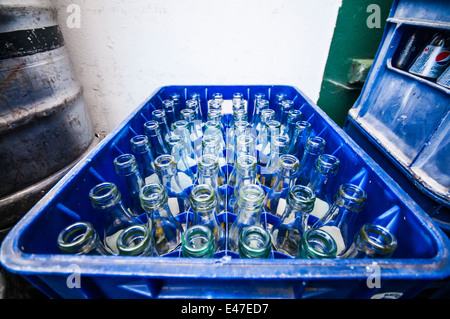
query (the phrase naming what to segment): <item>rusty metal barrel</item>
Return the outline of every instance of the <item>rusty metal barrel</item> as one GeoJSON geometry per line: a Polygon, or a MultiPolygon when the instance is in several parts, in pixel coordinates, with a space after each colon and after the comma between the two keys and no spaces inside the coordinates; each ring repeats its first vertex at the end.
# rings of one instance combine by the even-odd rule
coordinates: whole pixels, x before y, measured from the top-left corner
{"type": "Polygon", "coordinates": [[[77,79],[67,51],[61,30],[57,23],[57,14],[50,1],[38,0],[1,0],[0,5],[0,233],[10,228],[95,144],[92,120],[83,96],[82,87],[77,79]]]}

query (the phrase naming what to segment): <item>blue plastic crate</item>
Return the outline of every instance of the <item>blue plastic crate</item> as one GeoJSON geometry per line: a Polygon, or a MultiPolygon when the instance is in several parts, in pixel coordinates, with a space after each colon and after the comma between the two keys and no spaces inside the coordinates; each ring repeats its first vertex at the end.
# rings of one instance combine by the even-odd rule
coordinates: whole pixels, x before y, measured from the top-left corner
{"type": "Polygon", "coordinates": [[[419,1],[398,0],[394,2],[391,12],[387,21],[383,39],[361,94],[350,111],[344,129],[382,168],[392,176],[395,180],[445,231],[450,233],[450,171],[448,167],[450,160],[450,89],[429,80],[408,72],[408,66],[404,67],[397,64],[399,57],[409,38],[416,32],[422,40],[410,63],[425,47],[435,32],[450,31],[450,2],[441,0],[419,1]]]}
{"type": "MultiPolygon", "coordinates": [[[[169,86],[161,88],[131,114],[62,179],[9,233],[2,244],[0,261],[9,271],[20,274],[49,296],[55,298],[283,298],[367,298],[384,296],[410,298],[421,292],[437,279],[450,277],[449,240],[422,209],[354,142],[321,110],[298,90],[290,86],[169,86]],[[241,92],[248,101],[249,114],[252,114],[254,93],[264,92],[269,99],[283,91],[303,113],[303,119],[309,120],[313,128],[313,134],[327,139],[326,153],[334,154],[342,160],[340,170],[335,180],[335,187],[349,181],[361,185],[369,195],[366,204],[356,221],[354,232],[365,223],[377,220],[390,227],[398,239],[399,247],[392,259],[302,260],[274,252],[269,259],[242,259],[226,250],[209,259],[189,259],[180,257],[179,251],[160,257],[87,256],[62,255],[56,245],[56,238],[61,229],[77,220],[88,220],[96,227],[98,221],[88,198],[88,192],[97,183],[103,181],[118,182],[112,163],[114,157],[123,152],[130,152],[129,141],[132,136],[143,133],[143,125],[150,117],[151,111],[161,107],[161,102],[176,91],[184,99],[194,92],[201,94],[203,115],[206,115],[206,103],[213,93],[220,92],[229,100],[234,92],[241,92]],[[80,275],[81,288],[69,288],[66,281],[76,275],[80,275]],[[368,283],[375,273],[379,275],[381,287],[371,287],[368,283]]],[[[236,216],[230,213],[219,214],[220,222],[228,228],[236,216]]],[[[263,212],[262,221],[269,225],[276,220],[275,216],[263,212]]],[[[191,216],[188,212],[177,216],[183,224],[191,216]]]]}

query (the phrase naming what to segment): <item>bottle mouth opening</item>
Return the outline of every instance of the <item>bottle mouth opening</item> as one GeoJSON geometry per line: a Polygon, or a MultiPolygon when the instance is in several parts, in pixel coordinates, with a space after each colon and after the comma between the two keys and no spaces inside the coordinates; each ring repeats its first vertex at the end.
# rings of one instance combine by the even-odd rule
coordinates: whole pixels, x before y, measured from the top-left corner
{"type": "Polygon", "coordinates": [[[248,184],[242,186],[239,191],[239,201],[247,207],[252,206],[254,206],[260,204],[264,200],[265,196],[264,190],[258,185],[256,184],[248,184]]]}
{"type": "Polygon", "coordinates": [[[186,253],[193,254],[210,253],[214,253],[213,234],[209,228],[201,225],[194,225],[187,229],[184,233],[182,237],[182,250],[186,253]]]}
{"type": "Polygon", "coordinates": [[[396,249],[398,244],[395,235],[387,229],[379,225],[369,223],[364,225],[363,226],[360,231],[360,238],[367,246],[372,248],[380,253],[387,254],[392,253],[396,249]]]}
{"type": "Polygon", "coordinates": [[[149,140],[147,136],[145,135],[135,135],[137,136],[133,136],[130,140],[130,143],[133,150],[133,151],[138,153],[147,152],[150,148],[149,140]]]}
{"type": "Polygon", "coordinates": [[[315,167],[318,172],[322,174],[337,174],[337,171],[340,165],[340,160],[336,157],[332,155],[328,154],[322,154],[318,156],[318,157],[315,164],[315,167]]]}
{"type": "Polygon", "coordinates": [[[292,205],[294,208],[304,210],[312,210],[314,207],[316,196],[313,190],[306,186],[300,185],[296,185],[291,188],[288,194],[287,201],[288,205],[292,205]]]}
{"type": "Polygon", "coordinates": [[[121,232],[117,240],[117,247],[120,253],[124,255],[130,255],[139,254],[148,249],[149,249],[151,232],[147,226],[143,225],[135,225],[128,228],[121,232]]]}
{"type": "Polygon", "coordinates": [[[192,190],[189,196],[189,198],[191,202],[191,204],[196,205],[210,205],[215,203],[216,196],[216,192],[215,191],[210,185],[205,184],[201,184],[196,186],[192,189],[192,190]]]}
{"type": "Polygon", "coordinates": [[[168,154],[164,154],[159,156],[155,159],[155,166],[157,170],[162,170],[166,168],[171,167],[175,165],[175,160],[173,156],[168,154]]]}
{"type": "Polygon", "coordinates": [[[263,228],[259,226],[250,226],[243,229],[240,234],[240,241],[239,239],[240,250],[246,255],[250,257],[268,257],[266,256],[261,256],[266,253],[270,253],[271,237],[269,233],[263,228]]]}
{"type": "Polygon", "coordinates": [[[107,208],[117,203],[120,199],[120,193],[117,187],[114,183],[106,182],[104,183],[98,184],[91,189],[89,193],[89,197],[92,203],[95,208],[101,208],[99,209],[107,208]]]}
{"type": "Polygon", "coordinates": [[[116,173],[120,175],[127,175],[135,172],[138,168],[137,162],[134,155],[130,154],[122,154],[114,159],[113,163],[115,168],[116,173]]]}
{"type": "Polygon", "coordinates": [[[160,130],[159,125],[159,123],[155,120],[151,120],[144,123],[144,129],[146,133],[152,136],[156,135],[159,131],[160,130]]]}
{"type": "Polygon", "coordinates": [[[77,251],[81,248],[82,249],[84,245],[89,246],[89,244],[93,243],[97,238],[96,232],[92,224],[88,222],[77,222],[67,227],[62,231],[60,233],[58,237],[58,245],[63,251],[71,253],[77,251]]]}
{"type": "Polygon", "coordinates": [[[198,170],[205,173],[206,172],[210,172],[211,174],[216,173],[218,173],[219,167],[218,158],[214,155],[209,154],[205,154],[200,157],[198,163],[198,170]]]}
{"type": "Polygon", "coordinates": [[[326,140],[319,136],[311,136],[313,137],[309,137],[306,144],[306,149],[310,152],[314,154],[321,154],[325,148],[326,144],[326,140]]]}
{"type": "Polygon", "coordinates": [[[367,198],[367,193],[363,189],[356,185],[348,183],[340,185],[337,195],[338,202],[343,206],[350,209],[355,210],[360,210],[362,209],[367,198]]]}
{"type": "Polygon", "coordinates": [[[158,183],[150,183],[145,185],[141,188],[140,195],[140,199],[142,207],[147,210],[152,210],[160,206],[165,204],[168,200],[166,192],[164,186],[158,183]]]}
{"type": "Polygon", "coordinates": [[[163,107],[167,109],[173,109],[174,107],[174,101],[169,99],[165,100],[163,100],[162,103],[163,107]]]}
{"type": "Polygon", "coordinates": [[[335,258],[337,251],[337,246],[335,241],[331,235],[327,232],[321,229],[310,229],[305,232],[304,236],[302,239],[302,249],[305,249],[307,253],[315,258],[335,258]]]}

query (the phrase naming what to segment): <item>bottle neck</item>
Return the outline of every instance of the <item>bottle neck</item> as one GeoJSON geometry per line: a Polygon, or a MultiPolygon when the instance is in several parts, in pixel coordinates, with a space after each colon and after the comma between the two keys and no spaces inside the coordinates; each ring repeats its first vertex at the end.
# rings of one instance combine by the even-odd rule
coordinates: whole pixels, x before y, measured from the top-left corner
{"type": "Polygon", "coordinates": [[[387,229],[379,225],[369,223],[362,226],[359,232],[355,237],[355,244],[357,248],[359,258],[369,257],[370,258],[388,258],[392,256],[397,247],[397,240],[394,234],[387,229]]]}
{"type": "Polygon", "coordinates": [[[335,258],[337,251],[337,246],[335,241],[331,235],[324,231],[320,229],[310,229],[305,233],[300,242],[300,254],[301,258],[305,259],[328,258],[335,258]]]}
{"type": "Polygon", "coordinates": [[[101,245],[98,234],[91,223],[87,222],[77,222],[67,227],[61,231],[59,235],[57,240],[58,246],[63,253],[81,255],[87,255],[92,254],[105,255],[107,254],[101,245]]]}

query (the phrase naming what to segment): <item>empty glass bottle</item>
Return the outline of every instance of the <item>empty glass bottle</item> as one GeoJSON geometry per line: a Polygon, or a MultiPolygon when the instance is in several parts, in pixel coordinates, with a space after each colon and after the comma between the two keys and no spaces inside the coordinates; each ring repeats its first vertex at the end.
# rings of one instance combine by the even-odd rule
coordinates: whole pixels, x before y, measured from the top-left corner
{"type": "Polygon", "coordinates": [[[291,188],[286,199],[287,204],[278,223],[274,224],[272,229],[273,245],[277,251],[295,257],[298,255],[299,242],[307,230],[308,217],[313,209],[315,201],[315,195],[312,190],[307,187],[299,185],[297,185],[291,188]]]}
{"type": "Polygon", "coordinates": [[[177,119],[175,111],[175,108],[174,101],[170,99],[168,99],[162,101],[162,109],[164,110],[166,117],[166,121],[170,131],[171,130],[173,129],[173,124],[177,119]]]}
{"type": "Polygon", "coordinates": [[[186,100],[186,108],[194,111],[194,115],[193,126],[196,130],[197,131],[197,135],[202,135],[202,120],[203,122],[200,101],[200,95],[195,95],[194,93],[193,98],[191,94],[191,99],[186,100]]]}
{"type": "Polygon", "coordinates": [[[305,233],[300,241],[299,246],[299,257],[303,259],[332,259],[336,258],[337,249],[337,245],[335,241],[331,235],[325,231],[320,229],[308,229],[305,233]]]}
{"type": "Polygon", "coordinates": [[[219,188],[227,184],[226,165],[226,160],[223,153],[223,149],[220,143],[220,137],[217,130],[216,133],[218,134],[208,134],[203,136],[202,141],[202,155],[212,155],[216,157],[218,161],[219,167],[218,179],[219,181],[219,188]]]}
{"type": "Polygon", "coordinates": [[[349,247],[350,247],[353,235],[353,224],[359,212],[363,209],[367,196],[366,192],[357,185],[347,183],[341,185],[336,193],[334,202],[326,214],[314,224],[313,228],[319,228],[329,233],[334,239],[337,245],[337,257],[341,257],[349,247]]]}
{"type": "MultiPolygon", "coordinates": [[[[201,147],[202,131],[201,124],[198,128],[199,123],[195,121],[195,111],[191,109],[185,109],[181,110],[181,116],[183,120],[187,123],[187,126],[189,134],[189,139],[191,143],[191,146],[194,152],[200,152],[201,147]]],[[[195,102],[196,104],[196,101],[192,101],[195,102]]]]}
{"type": "Polygon", "coordinates": [[[265,195],[263,190],[258,184],[246,184],[239,188],[239,196],[237,202],[237,209],[236,218],[229,230],[229,236],[228,247],[230,251],[238,252],[239,246],[239,237],[243,228],[254,225],[261,226],[261,215],[263,203],[265,195]]]}
{"type": "Polygon", "coordinates": [[[168,154],[169,153],[164,142],[162,137],[161,134],[158,122],[154,120],[151,120],[144,123],[144,128],[145,134],[148,138],[151,146],[150,148],[152,153],[152,157],[155,159],[159,156],[164,154],[168,154]]]}
{"type": "Polygon", "coordinates": [[[240,233],[238,246],[239,246],[238,252],[241,258],[270,258],[271,254],[271,236],[265,229],[260,226],[254,225],[247,227],[243,228],[240,233]]]}
{"type": "Polygon", "coordinates": [[[98,234],[91,223],[87,222],[76,222],[76,223],[69,225],[60,232],[57,239],[57,244],[60,250],[65,254],[84,255],[108,255],[110,254],[101,244],[98,234]]]}
{"type": "MultiPolygon", "coordinates": [[[[235,157],[234,163],[237,163],[238,158],[243,155],[248,155],[256,157],[255,144],[255,140],[253,136],[248,134],[242,134],[237,136],[236,140],[235,157]]],[[[232,170],[228,177],[228,185],[235,188],[237,178],[237,174],[236,165],[234,165],[232,170]]]]}
{"type": "Polygon", "coordinates": [[[250,121],[251,126],[256,129],[257,123],[261,122],[260,121],[260,118],[262,109],[270,107],[269,106],[269,102],[265,99],[266,97],[264,93],[256,93],[254,96],[253,105],[253,109],[250,121]],[[265,102],[261,102],[262,100],[267,101],[265,102]]]}
{"type": "Polygon", "coordinates": [[[305,147],[304,153],[300,161],[299,173],[295,184],[302,185],[306,185],[310,182],[311,176],[314,171],[314,167],[316,160],[318,156],[324,153],[326,143],[324,139],[318,136],[309,137],[305,147]]]}
{"type": "Polygon", "coordinates": [[[153,120],[157,121],[160,129],[160,133],[164,143],[166,143],[168,138],[172,133],[172,132],[167,122],[165,111],[161,109],[157,109],[152,111],[152,120],[153,120]]]}
{"type": "MultiPolygon", "coordinates": [[[[224,148],[225,150],[226,145],[226,141],[224,140],[224,136],[223,132],[220,127],[220,123],[216,120],[207,120],[209,121],[205,122],[204,127],[203,139],[207,136],[214,135],[218,137],[218,138],[220,150],[222,153],[224,148]]],[[[223,156],[223,155],[224,154],[220,155],[223,156]]]]}
{"type": "Polygon", "coordinates": [[[142,206],[146,212],[149,225],[151,225],[152,237],[153,237],[155,250],[158,256],[160,256],[171,252],[179,248],[181,244],[181,238],[183,231],[182,227],[178,220],[174,218],[168,203],[168,196],[165,187],[158,183],[145,184],[141,190],[140,197],[142,206]]]}
{"type": "Polygon", "coordinates": [[[193,188],[189,198],[191,206],[191,210],[193,211],[193,218],[192,225],[202,225],[208,227],[212,232],[214,239],[214,244],[216,251],[224,250],[226,243],[225,233],[216,216],[219,214],[219,208],[215,189],[209,185],[205,184],[199,184],[193,188]]]}
{"type": "Polygon", "coordinates": [[[266,137],[264,141],[264,143],[258,153],[258,163],[261,167],[265,167],[267,164],[271,155],[271,148],[272,138],[276,136],[280,135],[280,121],[270,120],[266,122],[266,137]]]}
{"type": "Polygon", "coordinates": [[[337,173],[340,165],[340,160],[335,156],[328,154],[322,154],[317,158],[312,176],[308,186],[310,188],[316,193],[316,200],[313,212],[311,214],[320,219],[328,210],[334,201],[335,190],[333,188],[333,180],[337,173]]]}
{"type": "Polygon", "coordinates": [[[194,181],[197,179],[197,163],[191,157],[186,154],[186,149],[181,136],[179,135],[171,135],[168,140],[168,146],[170,153],[174,158],[178,171],[185,173],[187,175],[194,181]]]}
{"type": "Polygon", "coordinates": [[[122,190],[122,194],[126,195],[128,196],[124,196],[124,200],[125,206],[129,209],[131,214],[136,217],[144,212],[140,204],[139,195],[140,190],[144,184],[144,182],[140,174],[138,169],[138,165],[134,155],[130,154],[122,154],[114,159],[113,164],[114,162],[115,171],[119,178],[120,183],[120,187],[122,190]]]}
{"type": "Polygon", "coordinates": [[[183,257],[194,258],[213,258],[215,250],[213,234],[209,228],[201,225],[195,225],[188,228],[184,233],[182,237],[182,244],[181,251],[183,257]]]}
{"type": "Polygon", "coordinates": [[[185,149],[187,157],[188,155],[195,163],[198,160],[197,155],[194,151],[193,143],[191,139],[191,135],[189,129],[189,125],[187,121],[183,120],[179,120],[174,123],[174,128],[173,132],[175,135],[179,135],[182,139],[185,149]]]}
{"type": "Polygon", "coordinates": [[[343,256],[343,258],[391,258],[398,245],[396,237],[393,233],[386,228],[376,224],[369,223],[362,226],[358,233],[354,237],[352,245],[343,256]]]}
{"type": "MultiPolygon", "coordinates": [[[[275,117],[275,112],[273,109],[265,108],[261,110],[260,122],[256,124],[255,130],[256,142],[255,147],[258,153],[262,150],[263,147],[266,143],[268,136],[266,123],[270,120],[273,120],[275,117]]],[[[256,157],[259,158],[259,155],[256,157]]],[[[267,106],[268,108],[268,103],[267,106]]]]}
{"type": "Polygon", "coordinates": [[[109,182],[105,182],[95,186],[90,190],[89,195],[92,205],[97,211],[101,213],[101,220],[102,228],[101,232],[103,235],[103,245],[110,254],[118,254],[116,242],[119,235],[123,230],[131,226],[139,223],[134,219],[132,215],[124,206],[121,199],[121,194],[115,184],[109,182]]]}
{"type": "Polygon", "coordinates": [[[264,203],[264,207],[265,211],[274,215],[278,217],[282,217],[283,212],[285,211],[286,203],[286,198],[291,187],[294,186],[295,179],[298,171],[299,163],[298,159],[294,156],[288,154],[284,154],[279,157],[273,185],[268,192],[265,199],[264,203]]]}
{"type": "MultiPolygon", "coordinates": [[[[197,101],[196,110],[196,119],[202,121],[203,115],[201,104],[201,94],[197,93],[192,93],[188,96],[191,100],[195,100],[197,101]]],[[[186,107],[188,103],[186,100],[186,107]]]]}
{"type": "Polygon", "coordinates": [[[117,244],[119,255],[128,256],[152,256],[154,253],[154,241],[151,230],[151,223],[149,226],[141,225],[135,225],[128,228],[123,231],[119,236],[117,240],[117,244]]]}
{"type": "Polygon", "coordinates": [[[280,125],[280,131],[283,132],[286,130],[288,123],[288,119],[289,113],[292,109],[293,111],[294,103],[292,100],[287,100],[287,99],[281,102],[281,108],[280,121],[279,119],[280,125]]]}
{"type": "Polygon", "coordinates": [[[276,112],[275,120],[280,121],[281,121],[281,111],[283,107],[282,104],[283,101],[287,100],[287,95],[284,93],[277,93],[274,98],[273,102],[271,102],[272,107],[276,112]]]}
{"type": "Polygon", "coordinates": [[[198,184],[206,184],[210,186],[215,190],[218,202],[219,209],[219,213],[226,211],[226,199],[224,187],[226,187],[224,182],[224,178],[222,175],[219,180],[219,173],[220,169],[217,157],[211,154],[205,154],[200,157],[198,163],[198,184]]]}
{"type": "Polygon", "coordinates": [[[296,109],[293,109],[288,112],[287,119],[287,123],[281,133],[286,135],[292,140],[293,140],[295,129],[296,123],[301,120],[302,115],[301,111],[300,111],[296,109]]]}
{"type": "Polygon", "coordinates": [[[249,124],[247,121],[243,120],[239,120],[239,121],[234,122],[233,128],[227,131],[229,132],[227,143],[227,163],[231,165],[233,165],[236,159],[236,140],[238,136],[248,134],[249,132],[249,124]]]}
{"type": "Polygon", "coordinates": [[[163,185],[166,187],[168,199],[168,204],[170,207],[172,214],[175,216],[188,210],[190,206],[189,205],[188,196],[192,188],[195,181],[185,173],[177,169],[174,156],[165,154],[158,157],[155,160],[156,171],[163,185]]]}
{"type": "Polygon", "coordinates": [[[289,145],[289,137],[285,135],[276,135],[271,138],[270,148],[271,147],[269,160],[265,166],[261,166],[260,173],[258,176],[258,182],[266,187],[272,187],[275,180],[276,174],[279,167],[279,162],[280,156],[286,153],[289,145]]]}
{"type": "Polygon", "coordinates": [[[155,172],[154,160],[149,141],[148,137],[145,135],[136,135],[130,139],[131,149],[135,157],[138,164],[138,168],[142,178],[144,182],[157,181],[159,180],[155,172]]]}
{"type": "Polygon", "coordinates": [[[237,208],[236,202],[238,201],[240,189],[245,185],[252,184],[256,184],[257,174],[257,166],[256,157],[249,155],[240,155],[235,165],[236,173],[236,180],[235,185],[228,201],[227,209],[231,212],[236,212],[237,208]]]}
{"type": "Polygon", "coordinates": [[[174,102],[174,106],[175,110],[181,110],[181,106],[182,104],[181,99],[181,95],[179,93],[175,92],[173,93],[171,93],[169,97],[174,102]]]}
{"type": "Polygon", "coordinates": [[[311,132],[311,124],[306,121],[298,121],[295,123],[295,127],[290,145],[288,149],[288,153],[295,156],[300,160],[302,159],[307,141],[310,136],[311,132]]]}

